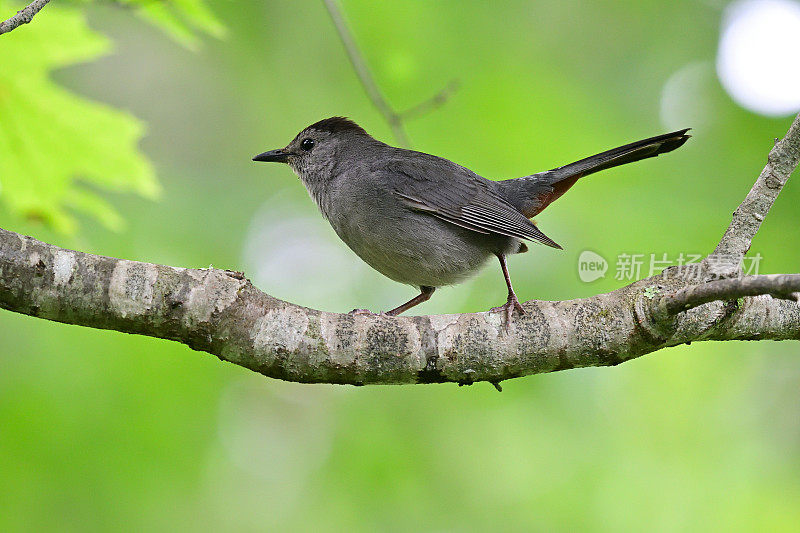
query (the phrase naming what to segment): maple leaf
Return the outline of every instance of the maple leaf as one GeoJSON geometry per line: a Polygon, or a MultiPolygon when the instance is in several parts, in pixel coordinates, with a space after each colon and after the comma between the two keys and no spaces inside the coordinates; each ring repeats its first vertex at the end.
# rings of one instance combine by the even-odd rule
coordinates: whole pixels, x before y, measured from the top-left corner
{"type": "Polygon", "coordinates": [[[130,4],[138,7],[137,15],[159,27],[178,42],[189,49],[196,50],[199,46],[199,40],[195,32],[203,32],[218,38],[224,37],[226,33],[225,28],[201,0],[172,0],[168,2],[154,2],[150,0],[132,0],[130,4]]]}
{"type": "MultiPolygon", "coordinates": [[[[161,191],[152,167],[136,146],[144,131],[143,123],[130,114],[76,95],[57,85],[48,76],[53,69],[96,58],[110,49],[110,41],[88,28],[80,9],[51,5],[30,24],[0,37],[0,203],[16,215],[41,219],[64,233],[75,232],[76,222],[71,212],[84,212],[111,229],[119,229],[123,221],[112,206],[95,192],[98,188],[113,191],[134,193],[155,199],[161,191]]],[[[0,13],[12,13],[16,10],[7,2],[0,0],[0,13]]]]}

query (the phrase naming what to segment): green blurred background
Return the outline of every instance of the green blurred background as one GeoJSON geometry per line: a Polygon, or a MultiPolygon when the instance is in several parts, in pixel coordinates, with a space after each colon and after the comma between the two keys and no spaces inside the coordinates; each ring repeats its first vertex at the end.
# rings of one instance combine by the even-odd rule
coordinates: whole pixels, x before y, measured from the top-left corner
{"type": "MultiPolygon", "coordinates": [[[[490,384],[356,387],[289,384],[265,378],[173,342],[69,326],[4,312],[0,316],[0,531],[343,530],[513,530],[794,531],[800,521],[800,362],[797,343],[698,343],[662,351],[614,368],[584,369],[512,380],[499,395],[490,384]]],[[[443,106],[406,124],[414,148],[446,157],[489,177],[508,178],[543,170],[631,141],[681,127],[694,127],[691,142],[671,155],[591,176],[536,219],[543,231],[566,247],[563,252],[541,247],[509,260],[516,289],[522,299],[569,299],[609,291],[629,282],[613,279],[617,254],[709,253],[765,162],[774,138],[784,135],[796,108],[762,109],[719,82],[720,34],[741,6],[719,1],[621,1],[503,2],[342,0],[342,9],[380,86],[396,109],[412,107],[456,78],[461,87],[443,106]],[[611,263],[605,278],[588,284],[578,279],[578,255],[588,249],[611,263]]],[[[354,308],[389,309],[415,293],[373,272],[340,243],[288,167],[251,163],[253,154],[285,145],[304,126],[332,114],[352,117],[378,138],[393,143],[390,129],[364,95],[321,1],[209,3],[219,25],[183,34],[111,4],[54,1],[30,24],[0,38],[0,63],[30,61],[8,51],[27,34],[54,40],[42,48],[67,46],[71,35],[45,32],[68,9],[114,45],[102,58],[53,70],[50,79],[75,94],[137,117],[147,128],[139,145],[163,190],[159,197],[122,185],[76,182],[116,211],[118,219],[68,211],[74,225],[48,222],[48,214],[13,207],[12,190],[0,190],[0,226],[59,245],[105,255],[190,267],[214,266],[245,271],[266,293],[314,308],[344,312],[354,308]]],[[[789,181],[750,251],[762,254],[761,273],[798,272],[797,182],[789,181]]],[[[504,302],[505,288],[495,264],[464,285],[440,290],[418,313],[481,311],[504,302]]],[[[52,139],[36,143],[32,161],[75,159],[52,139]]],[[[103,161],[116,141],[98,127],[92,156],[103,161]]],[[[10,120],[0,106],[0,134],[14,138],[10,120]]],[[[755,0],[762,4],[800,11],[792,0],[755,0]]],[[[791,50],[786,69],[798,70],[798,50],[791,50]]],[[[19,6],[1,2],[5,19],[19,6]]],[[[784,93],[799,88],[767,80],[784,93]]]]}

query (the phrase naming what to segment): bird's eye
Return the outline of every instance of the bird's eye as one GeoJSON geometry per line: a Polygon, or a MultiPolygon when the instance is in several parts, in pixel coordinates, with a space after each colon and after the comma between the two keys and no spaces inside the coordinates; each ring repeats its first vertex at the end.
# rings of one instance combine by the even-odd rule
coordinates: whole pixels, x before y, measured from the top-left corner
{"type": "Polygon", "coordinates": [[[310,151],[314,146],[315,145],[315,141],[311,138],[307,138],[301,141],[301,148],[306,151],[310,151]]]}

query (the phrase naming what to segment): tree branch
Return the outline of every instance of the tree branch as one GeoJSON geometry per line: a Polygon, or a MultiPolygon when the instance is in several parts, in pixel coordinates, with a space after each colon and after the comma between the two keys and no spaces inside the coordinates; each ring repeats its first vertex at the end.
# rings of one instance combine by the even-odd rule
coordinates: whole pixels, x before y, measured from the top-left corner
{"type": "Polygon", "coordinates": [[[370,384],[490,381],[496,383],[513,377],[577,367],[614,365],[662,348],[696,340],[751,339],[800,339],[800,307],[768,298],[749,298],[722,320],[709,311],[678,322],[651,312],[653,287],[667,290],[681,279],[648,278],[608,294],[561,302],[531,301],[524,304],[527,314],[516,319],[507,334],[502,313],[489,312],[457,315],[403,317],[339,314],[308,309],[273,298],[236,273],[214,269],[186,269],[111,258],[68,250],[0,229],[0,308],[61,322],[175,340],[270,377],[299,382],[370,384]]]}
{"type": "Polygon", "coordinates": [[[324,0],[325,5],[345,49],[349,60],[370,101],[388,123],[396,140],[402,147],[409,148],[411,143],[405,130],[404,119],[417,117],[429,112],[445,103],[451,94],[457,89],[458,83],[454,80],[438,93],[427,100],[403,112],[396,112],[389,103],[378,86],[346,23],[336,0],[324,0]]]}
{"type": "Polygon", "coordinates": [[[662,297],[660,304],[664,306],[664,310],[671,315],[717,300],[732,300],[748,296],[769,295],[774,298],[790,300],[797,302],[800,296],[800,274],[780,274],[775,275],[749,276],[737,279],[732,278],[708,282],[683,288],[673,294],[662,297]]]}
{"type": "Polygon", "coordinates": [[[768,162],[745,199],[735,211],[730,224],[712,255],[723,259],[722,263],[730,267],[728,272],[718,272],[719,275],[734,275],[741,260],[750,248],[753,239],[790,175],[797,166],[800,159],[800,114],[794,120],[783,140],[776,141],[768,156],[768,162]]]}
{"type": "Polygon", "coordinates": [[[24,8],[20,10],[13,16],[7,20],[0,22],[0,35],[11,31],[21,25],[29,23],[33,18],[50,0],[35,0],[24,8]]]}
{"type": "MultiPolygon", "coordinates": [[[[269,377],[300,382],[354,384],[381,384],[488,381],[496,385],[509,378],[577,367],[614,365],[667,347],[699,340],[800,340],[800,306],[795,301],[800,290],[800,273],[707,281],[686,276],[674,268],[606,294],[570,301],[530,301],[523,304],[527,314],[515,319],[507,332],[502,312],[406,317],[330,313],[297,306],[262,293],[239,273],[213,269],[189,269],[111,258],[68,250],[0,229],[0,307],[11,311],[65,323],[145,335],[178,341],[269,377]]],[[[737,256],[744,253],[763,218],[800,158],[800,114],[783,140],[771,151],[768,165],[741,206],[717,249],[737,256]]]]}

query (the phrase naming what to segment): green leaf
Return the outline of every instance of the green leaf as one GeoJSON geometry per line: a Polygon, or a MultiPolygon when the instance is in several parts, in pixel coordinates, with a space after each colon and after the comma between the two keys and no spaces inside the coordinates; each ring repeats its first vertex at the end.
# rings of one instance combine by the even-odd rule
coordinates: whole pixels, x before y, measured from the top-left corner
{"type": "Polygon", "coordinates": [[[141,17],[159,27],[179,43],[191,49],[196,49],[200,43],[195,31],[203,32],[221,39],[225,34],[225,28],[201,0],[172,0],[168,2],[147,0],[133,0],[132,4],[138,6],[137,13],[141,17]]]}
{"type": "MultiPolygon", "coordinates": [[[[110,49],[108,40],[89,29],[79,9],[51,5],[26,26],[0,37],[0,195],[0,202],[17,215],[42,219],[61,232],[71,233],[77,225],[69,210],[84,212],[109,228],[118,229],[122,221],[114,210],[91,190],[99,188],[112,191],[131,192],[150,198],[158,197],[160,188],[150,164],[136,147],[144,131],[144,124],[129,114],[75,95],[53,83],[47,74],[56,68],[95,58],[110,49]]],[[[0,0],[0,13],[13,13],[19,7],[0,0]]]]}
{"type": "MultiPolygon", "coordinates": [[[[199,49],[200,41],[197,33],[203,33],[222,39],[226,34],[226,28],[206,5],[203,0],[116,0],[110,5],[128,8],[139,17],[159,28],[175,41],[189,49],[194,50],[199,49]]],[[[92,0],[73,0],[72,4],[87,5],[93,3],[103,3],[92,0]]]]}

